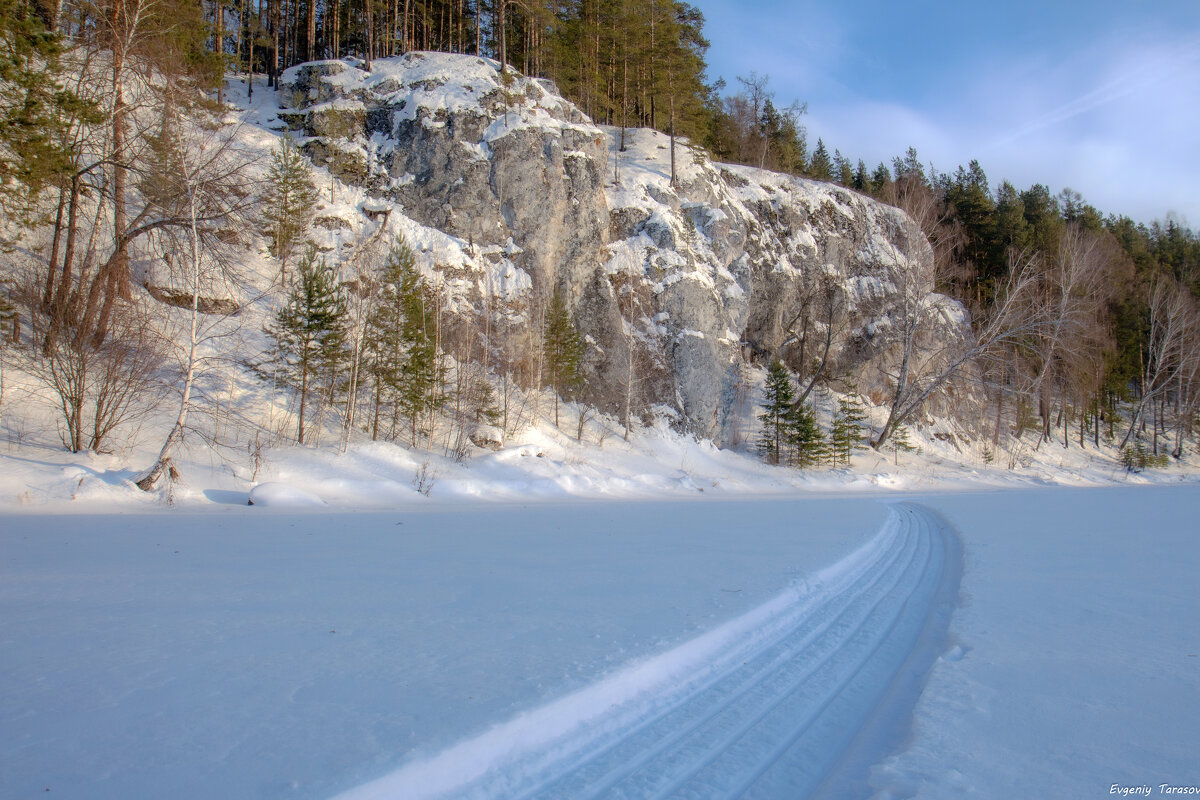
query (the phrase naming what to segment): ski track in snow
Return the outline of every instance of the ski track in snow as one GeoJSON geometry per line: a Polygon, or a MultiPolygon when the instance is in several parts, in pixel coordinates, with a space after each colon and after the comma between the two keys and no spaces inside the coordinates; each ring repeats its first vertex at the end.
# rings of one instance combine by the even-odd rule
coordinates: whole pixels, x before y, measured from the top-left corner
{"type": "Polygon", "coordinates": [[[693,798],[804,798],[818,794],[834,797],[870,795],[866,773],[903,739],[930,666],[941,653],[961,576],[961,547],[956,533],[933,511],[915,504],[897,503],[883,529],[861,549],[801,586],[697,639],[457,745],[341,795],[338,800],[451,798],[523,800],[693,798]]]}

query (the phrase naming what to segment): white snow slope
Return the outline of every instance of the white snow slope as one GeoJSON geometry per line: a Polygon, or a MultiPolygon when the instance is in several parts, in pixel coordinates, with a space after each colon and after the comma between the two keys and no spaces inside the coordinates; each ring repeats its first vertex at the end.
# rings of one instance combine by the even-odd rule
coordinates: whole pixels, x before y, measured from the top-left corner
{"type": "Polygon", "coordinates": [[[219,512],[90,516],[6,515],[0,524],[0,795],[104,798],[731,797],[1101,797],[1122,789],[1199,786],[1200,697],[1197,487],[1141,487],[930,494],[893,506],[865,496],[473,505],[363,513],[234,508],[219,512]]]}

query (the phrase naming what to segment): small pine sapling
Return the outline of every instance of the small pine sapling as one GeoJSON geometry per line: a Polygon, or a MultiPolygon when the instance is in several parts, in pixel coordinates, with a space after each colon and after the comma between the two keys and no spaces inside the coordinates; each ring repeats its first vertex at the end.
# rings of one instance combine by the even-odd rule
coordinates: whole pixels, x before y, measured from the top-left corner
{"type": "Polygon", "coordinates": [[[784,463],[791,443],[789,436],[789,420],[795,399],[795,394],[787,368],[780,361],[776,361],[769,367],[764,388],[764,399],[759,420],[764,426],[759,441],[759,449],[766,460],[773,464],[784,463]]]}
{"type": "Polygon", "coordinates": [[[284,136],[278,149],[272,153],[272,163],[268,173],[266,194],[263,215],[270,225],[270,251],[280,262],[281,284],[286,285],[288,277],[287,268],[291,256],[304,240],[317,197],[315,182],[310,164],[291,136],[284,136]]]}
{"type": "Polygon", "coordinates": [[[919,448],[912,444],[909,431],[906,426],[900,425],[895,428],[892,435],[889,440],[889,448],[893,451],[895,459],[895,465],[899,465],[899,452],[919,452],[919,448]]]}
{"type": "Polygon", "coordinates": [[[853,452],[865,444],[866,438],[862,427],[867,415],[857,394],[853,393],[840,398],[838,409],[833,418],[829,440],[830,459],[833,464],[849,465],[853,452]]]}
{"type": "Polygon", "coordinates": [[[806,402],[791,408],[788,418],[789,435],[795,456],[795,465],[803,469],[812,467],[824,460],[828,452],[825,439],[817,423],[815,412],[806,402]]]}
{"type": "Polygon", "coordinates": [[[576,391],[583,385],[582,362],[585,351],[585,343],[577,328],[564,299],[560,293],[554,292],[547,311],[543,334],[546,383],[554,390],[555,404],[555,426],[559,428],[559,398],[573,399],[576,391]]]}
{"type": "Polygon", "coordinates": [[[279,358],[276,363],[279,378],[299,392],[299,407],[297,427],[297,441],[304,445],[306,436],[306,410],[317,380],[333,376],[344,357],[345,329],[347,312],[346,299],[334,270],[318,259],[314,248],[309,248],[299,264],[297,279],[289,292],[284,307],[278,311],[272,324],[265,331],[275,342],[279,358]]]}

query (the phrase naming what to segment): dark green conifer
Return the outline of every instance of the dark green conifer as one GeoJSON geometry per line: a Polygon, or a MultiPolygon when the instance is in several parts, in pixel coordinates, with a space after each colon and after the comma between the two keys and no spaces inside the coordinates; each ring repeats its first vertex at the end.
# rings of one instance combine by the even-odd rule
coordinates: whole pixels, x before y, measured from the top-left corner
{"type": "Polygon", "coordinates": [[[848,465],[853,451],[863,445],[866,440],[862,424],[867,417],[857,394],[851,394],[840,398],[838,410],[833,417],[830,438],[830,460],[835,464],[848,465]]]}
{"type": "Polygon", "coordinates": [[[412,444],[416,443],[422,419],[435,405],[437,376],[435,343],[431,334],[426,302],[426,286],[417,268],[414,254],[403,237],[398,236],[379,275],[380,289],[368,319],[366,336],[367,368],[375,383],[376,394],[371,436],[378,439],[381,404],[386,399],[393,407],[391,433],[394,437],[398,418],[408,418],[412,444]]]}
{"type": "Polygon", "coordinates": [[[559,426],[559,396],[570,399],[575,391],[582,385],[581,362],[584,352],[584,342],[579,333],[560,293],[556,291],[552,297],[546,313],[543,336],[543,352],[546,384],[555,391],[555,426],[559,426]]]}
{"type": "Polygon", "coordinates": [[[795,393],[788,370],[780,361],[775,361],[768,369],[764,391],[763,410],[759,417],[763,430],[759,440],[759,449],[767,460],[774,464],[786,463],[791,449],[790,422],[795,401],[795,393]]]}
{"type": "Polygon", "coordinates": [[[335,272],[316,256],[315,248],[309,247],[299,265],[297,277],[288,294],[285,304],[265,331],[275,341],[278,355],[276,366],[278,379],[299,393],[297,441],[304,445],[306,433],[306,410],[314,381],[332,378],[344,358],[346,302],[335,272]]]}
{"type": "Polygon", "coordinates": [[[268,173],[268,191],[263,215],[270,224],[271,252],[281,263],[281,283],[287,283],[287,264],[294,252],[303,243],[317,195],[310,163],[290,136],[284,136],[278,149],[272,153],[272,163],[268,173]]]}
{"type": "Polygon", "coordinates": [[[793,407],[787,417],[788,433],[794,456],[794,464],[803,469],[818,465],[827,455],[827,448],[825,439],[817,423],[815,412],[809,404],[805,402],[793,407]]]}
{"type": "Polygon", "coordinates": [[[818,139],[818,142],[809,165],[808,171],[808,175],[817,180],[828,181],[833,179],[833,163],[826,147],[822,139],[818,139]]]}
{"type": "Polygon", "coordinates": [[[907,427],[903,425],[898,425],[893,430],[888,440],[888,446],[894,454],[895,462],[898,466],[900,452],[919,452],[919,448],[912,444],[909,431],[907,427]]]}
{"type": "Polygon", "coordinates": [[[72,172],[72,154],[66,133],[73,117],[82,116],[94,122],[100,121],[98,111],[62,85],[61,57],[63,49],[60,37],[46,27],[36,5],[30,0],[0,0],[0,210],[22,218],[29,210],[28,203],[43,187],[72,172]]]}

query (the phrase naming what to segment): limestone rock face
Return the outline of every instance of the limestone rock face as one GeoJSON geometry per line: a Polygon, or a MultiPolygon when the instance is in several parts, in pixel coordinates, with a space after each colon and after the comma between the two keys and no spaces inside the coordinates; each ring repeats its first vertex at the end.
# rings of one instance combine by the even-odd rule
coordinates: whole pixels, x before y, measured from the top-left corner
{"type": "Polygon", "coordinates": [[[425,269],[442,272],[454,312],[467,317],[498,313],[493,288],[504,285],[503,322],[528,336],[538,323],[538,309],[556,289],[566,297],[586,342],[584,399],[608,411],[672,408],[686,429],[724,444],[746,412],[746,366],[780,358],[802,374],[820,359],[831,320],[830,376],[865,393],[886,394],[895,319],[915,302],[945,304],[946,335],[964,335],[966,321],[956,304],[932,293],[931,251],[914,223],[902,212],[840,187],[749,168],[710,163],[702,151],[649,129],[619,131],[595,125],[547,82],[517,75],[486,58],[436,53],[411,53],[399,58],[373,61],[371,73],[354,61],[315,62],[283,73],[280,117],[296,132],[313,161],[368,195],[360,210],[376,219],[384,206],[432,233],[455,257],[435,258],[425,269]]]}
{"type": "Polygon", "coordinates": [[[519,76],[510,69],[502,78],[496,61],[437,53],[411,53],[398,58],[374,62],[369,74],[352,62],[321,62],[295,67],[283,75],[281,98],[291,109],[284,118],[307,137],[306,150],[318,165],[330,167],[339,178],[367,187],[375,195],[393,201],[413,220],[478,246],[507,248],[514,265],[531,275],[536,291],[582,285],[598,264],[607,235],[608,215],[603,183],[608,137],[561,97],[550,83],[519,76]]]}

